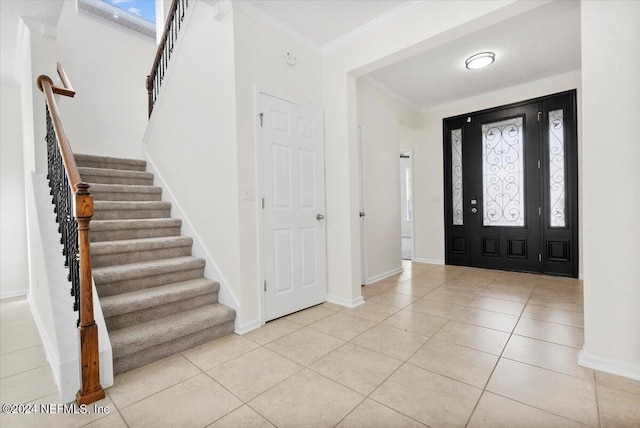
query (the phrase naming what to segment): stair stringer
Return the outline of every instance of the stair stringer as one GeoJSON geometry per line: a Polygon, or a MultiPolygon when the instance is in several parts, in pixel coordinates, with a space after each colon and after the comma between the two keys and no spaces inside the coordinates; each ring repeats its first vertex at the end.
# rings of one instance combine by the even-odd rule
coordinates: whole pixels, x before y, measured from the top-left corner
{"type": "MultiPolygon", "coordinates": [[[[224,274],[204,244],[202,239],[195,229],[160,172],[157,168],[153,161],[145,150],[143,156],[147,163],[147,172],[153,173],[155,178],[154,185],[163,188],[162,200],[171,203],[171,217],[182,220],[181,236],[192,238],[193,242],[191,250],[193,256],[201,258],[205,260],[204,276],[218,282],[220,286],[218,294],[218,302],[235,310],[237,314],[240,313],[240,302],[238,298],[231,288],[224,274]]],[[[241,334],[242,326],[239,325],[239,317],[236,315],[234,327],[236,333],[241,334]]]]}

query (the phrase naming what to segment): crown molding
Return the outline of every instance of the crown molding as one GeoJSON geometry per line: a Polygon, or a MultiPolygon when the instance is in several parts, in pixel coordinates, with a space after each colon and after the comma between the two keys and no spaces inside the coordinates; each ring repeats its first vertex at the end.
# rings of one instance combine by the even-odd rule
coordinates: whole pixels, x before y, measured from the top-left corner
{"type": "Polygon", "coordinates": [[[411,0],[364,24],[358,27],[322,46],[322,54],[331,53],[351,43],[355,40],[363,37],[375,31],[389,23],[413,12],[433,2],[435,0],[411,0]]]}
{"type": "Polygon", "coordinates": [[[422,112],[423,108],[416,103],[400,94],[386,85],[385,85],[370,75],[364,75],[359,77],[361,81],[376,89],[384,94],[397,101],[409,108],[417,110],[418,112],[422,112]]]}

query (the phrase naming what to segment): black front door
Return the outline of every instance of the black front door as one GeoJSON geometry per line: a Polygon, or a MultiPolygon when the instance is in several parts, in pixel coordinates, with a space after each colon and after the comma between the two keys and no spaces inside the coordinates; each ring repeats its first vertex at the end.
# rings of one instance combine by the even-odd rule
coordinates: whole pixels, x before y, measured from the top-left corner
{"type": "Polygon", "coordinates": [[[445,217],[447,263],[487,268],[577,276],[577,181],[575,117],[575,93],[574,91],[451,118],[444,120],[445,185],[446,204],[445,217]]]}

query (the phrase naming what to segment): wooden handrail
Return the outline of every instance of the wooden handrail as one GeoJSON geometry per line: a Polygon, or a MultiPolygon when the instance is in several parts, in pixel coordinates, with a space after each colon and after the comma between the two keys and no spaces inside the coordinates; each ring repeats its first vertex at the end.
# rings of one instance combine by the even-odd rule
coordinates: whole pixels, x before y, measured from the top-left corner
{"type": "Polygon", "coordinates": [[[173,0],[170,7],[164,27],[162,36],[156,52],[151,70],[149,74],[146,78],[146,86],[148,93],[148,116],[150,117],[157,97],[160,84],[164,76],[164,72],[168,64],[169,59],[175,43],[180,26],[184,18],[185,12],[190,0],[173,0]],[[177,16],[179,10],[182,16],[177,16]]]}
{"type": "Polygon", "coordinates": [[[43,92],[60,154],[69,186],[74,195],[75,218],[77,222],[77,235],[79,267],[79,323],[78,327],[80,342],[81,386],[76,396],[77,404],[88,404],[104,398],[105,394],[100,383],[98,332],[93,313],[93,294],[89,237],[89,224],[94,212],[93,198],[89,192],[89,184],[82,181],[74,156],[65,131],[54,94],[73,97],[75,92],[61,64],[57,63],[57,69],[64,87],[55,86],[51,78],[45,75],[37,77],[37,86],[43,92]]]}

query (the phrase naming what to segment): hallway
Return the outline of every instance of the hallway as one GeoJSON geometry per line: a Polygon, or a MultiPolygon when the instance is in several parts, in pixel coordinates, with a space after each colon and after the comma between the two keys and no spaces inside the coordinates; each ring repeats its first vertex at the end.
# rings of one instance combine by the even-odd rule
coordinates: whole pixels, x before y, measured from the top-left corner
{"type": "MultiPolygon", "coordinates": [[[[107,427],[170,426],[196,427],[293,426],[467,427],[575,426],[628,427],[640,425],[640,382],[582,368],[575,363],[583,340],[583,288],[580,280],[478,269],[404,262],[404,273],[362,288],[366,304],[352,310],[326,303],[272,322],[244,336],[232,335],[118,376],[103,401],[96,403],[109,408],[108,414],[68,415],[0,415],[2,427],[57,426],[103,426],[107,427]]],[[[1,302],[1,403],[58,403],[57,391],[26,301],[15,297],[1,302]]]]}

